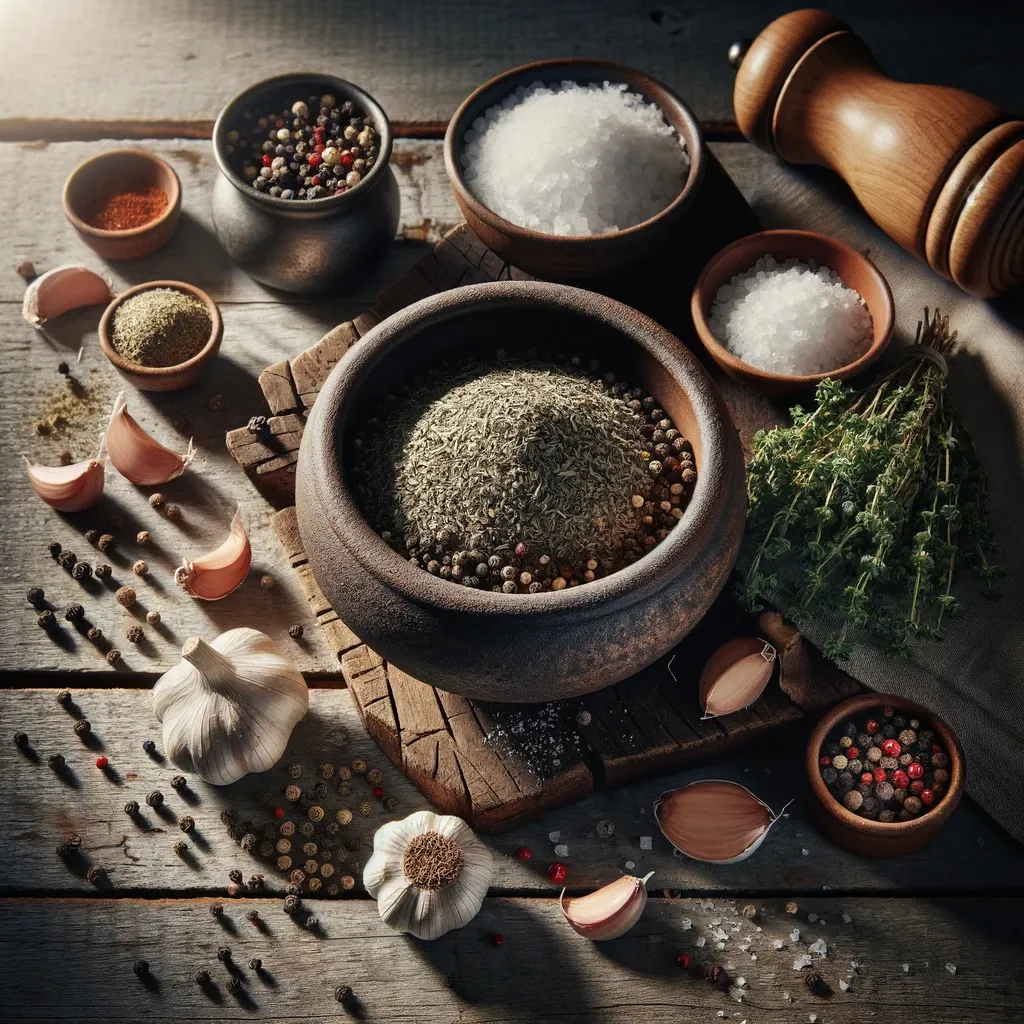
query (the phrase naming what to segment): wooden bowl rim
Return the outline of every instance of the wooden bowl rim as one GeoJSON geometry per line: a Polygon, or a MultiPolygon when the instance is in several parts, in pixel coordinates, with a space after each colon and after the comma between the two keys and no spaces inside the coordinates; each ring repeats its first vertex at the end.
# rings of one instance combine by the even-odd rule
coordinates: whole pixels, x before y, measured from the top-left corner
{"type": "Polygon", "coordinates": [[[277,213],[308,217],[326,215],[358,202],[385,176],[393,148],[393,134],[388,116],[376,99],[364,89],[352,82],[323,72],[301,71],[282,73],[264,78],[242,89],[223,106],[215,122],[212,135],[214,156],[221,174],[235,187],[246,200],[277,213]],[[340,195],[332,194],[312,200],[285,200],[258,192],[239,176],[230,165],[225,152],[226,136],[238,111],[256,93],[289,85],[313,87],[326,86],[359,104],[373,121],[379,140],[379,150],[374,165],[355,187],[340,195]]]}
{"type": "Polygon", "coordinates": [[[223,324],[218,306],[205,291],[186,282],[171,280],[156,280],[135,285],[115,297],[106,308],[101,318],[98,331],[101,349],[110,362],[125,375],[151,379],[167,379],[196,368],[215,354],[222,338],[223,324]],[[116,309],[127,299],[143,292],[158,288],[171,288],[187,293],[205,303],[211,318],[211,334],[203,348],[190,359],[175,365],[163,367],[151,367],[130,362],[122,357],[113,346],[111,336],[111,322],[116,309]]]}
{"type": "MultiPolygon", "coordinates": [[[[464,204],[479,219],[492,229],[520,242],[557,244],[575,248],[613,246],[625,239],[632,239],[659,223],[672,218],[692,202],[702,184],[705,168],[703,136],[698,119],[682,98],[663,82],[641,71],[613,61],[577,57],[544,59],[523,64],[496,75],[476,88],[459,106],[448,122],[444,140],[444,161],[449,180],[460,204],[464,204]],[[459,142],[466,129],[463,122],[469,110],[485,92],[504,82],[511,86],[506,92],[513,92],[515,79],[551,71],[560,67],[570,69],[583,66],[603,68],[647,97],[648,87],[640,83],[648,83],[673,101],[689,133],[686,150],[690,162],[686,181],[675,199],[652,217],[629,227],[598,235],[559,235],[536,231],[508,221],[482,203],[466,186],[457,157],[459,142]]],[[[672,124],[660,102],[665,121],[672,124]]]]}
{"type": "Polygon", "coordinates": [[[176,171],[166,160],[146,150],[131,147],[104,151],[82,160],[67,177],[62,192],[62,205],[67,218],[79,233],[100,240],[122,240],[140,237],[158,230],[170,220],[179,214],[181,202],[181,184],[176,171]],[[95,227],[80,217],[72,205],[70,194],[76,180],[91,166],[103,162],[116,162],[125,155],[147,161],[169,174],[170,188],[167,207],[159,216],[135,228],[123,229],[103,229],[95,227]]]}
{"type": "MultiPolygon", "coordinates": [[[[793,390],[813,387],[826,378],[845,379],[855,376],[878,359],[890,342],[895,322],[895,306],[890,286],[883,274],[869,258],[841,240],[820,233],[795,229],[772,229],[747,235],[722,248],[706,264],[696,282],[691,297],[691,314],[700,340],[709,353],[722,368],[750,379],[758,379],[770,384],[790,386],[793,390]],[[710,279],[722,261],[738,248],[749,246],[753,239],[767,243],[784,238],[798,241],[813,240],[862,264],[879,286],[882,296],[882,311],[870,310],[874,321],[877,311],[884,315],[884,332],[853,362],[826,372],[808,375],[787,375],[764,370],[741,360],[728,350],[716,337],[710,327],[708,316],[714,295],[705,295],[710,279]]],[[[760,255],[771,255],[767,248],[760,255]]]]}
{"type": "Polygon", "coordinates": [[[941,827],[956,809],[964,792],[966,773],[965,757],[960,742],[947,724],[934,712],[913,700],[890,694],[867,693],[848,698],[833,708],[820,719],[809,738],[806,751],[805,766],[813,792],[823,810],[845,827],[868,836],[889,840],[941,827]],[[950,778],[946,794],[933,809],[907,822],[878,822],[856,815],[836,800],[821,778],[818,760],[822,746],[828,734],[842,718],[871,707],[879,707],[887,704],[928,721],[945,743],[950,759],[950,778]]]}
{"type": "Polygon", "coordinates": [[[368,573],[408,601],[450,613],[496,616],[514,615],[518,620],[543,624],[544,619],[570,611],[595,619],[660,590],[683,552],[705,535],[722,492],[728,492],[738,453],[729,438],[727,420],[714,384],[697,358],[665,328],[627,305],[578,287],[536,280],[487,282],[459,287],[421,299],[379,323],[345,354],[324,385],[314,409],[318,430],[305,430],[301,457],[317,465],[311,488],[322,508],[334,508],[334,514],[325,517],[331,532],[368,573]],[[542,309],[557,306],[582,317],[593,317],[624,336],[624,343],[640,347],[664,366],[667,358],[677,365],[668,371],[685,393],[704,434],[700,440],[707,453],[687,513],[662,543],[625,568],[584,586],[536,594],[512,595],[457,586],[412,566],[376,533],[362,513],[342,470],[344,455],[340,416],[346,393],[375,371],[378,361],[395,358],[395,352],[378,353],[378,348],[481,308],[483,303],[496,310],[513,303],[542,309]]]}

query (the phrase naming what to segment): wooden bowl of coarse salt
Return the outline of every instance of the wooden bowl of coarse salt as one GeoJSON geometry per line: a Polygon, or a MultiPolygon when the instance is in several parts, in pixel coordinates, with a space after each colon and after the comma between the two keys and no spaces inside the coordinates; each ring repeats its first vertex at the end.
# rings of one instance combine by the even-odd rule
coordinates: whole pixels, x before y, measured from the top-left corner
{"type": "Polygon", "coordinates": [[[835,238],[800,230],[772,230],[745,236],[722,249],[709,261],[695,284],[691,299],[691,311],[697,334],[711,357],[725,372],[763,394],[783,398],[811,391],[826,377],[847,381],[861,373],[880,357],[890,341],[894,322],[894,305],[891,290],[883,275],[867,257],[835,238]]]}
{"type": "Polygon", "coordinates": [[[99,335],[101,350],[122,376],[141,391],[174,391],[190,385],[202,375],[216,356],[222,340],[223,326],[219,309],[209,295],[195,286],[180,281],[160,280],[138,285],[123,292],[110,303],[100,320],[99,335]]]}
{"type": "Polygon", "coordinates": [[[482,85],[463,102],[449,122],[444,145],[445,167],[459,206],[471,229],[493,252],[517,268],[548,280],[571,282],[617,275],[657,258],[678,233],[700,191],[706,160],[698,119],[680,97],[662,83],[644,73],[610,62],[582,59],[541,60],[509,70],[482,85]]]}

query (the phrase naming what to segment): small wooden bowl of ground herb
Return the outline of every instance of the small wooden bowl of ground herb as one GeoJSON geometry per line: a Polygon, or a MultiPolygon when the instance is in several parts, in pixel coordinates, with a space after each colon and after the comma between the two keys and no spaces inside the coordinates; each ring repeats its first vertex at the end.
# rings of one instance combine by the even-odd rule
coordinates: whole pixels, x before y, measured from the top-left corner
{"type": "Polygon", "coordinates": [[[152,281],[129,289],[114,299],[104,312],[99,328],[101,350],[123,377],[142,391],[171,391],[183,388],[197,380],[217,354],[222,340],[223,326],[218,307],[206,293],[192,285],[178,281],[152,281]]]}
{"type": "Polygon", "coordinates": [[[893,695],[863,694],[840,703],[821,719],[808,741],[805,763],[811,789],[810,811],[815,824],[832,842],[863,856],[888,857],[914,852],[937,836],[959,804],[965,785],[965,758],[959,742],[948,725],[922,705],[893,695]]]}
{"type": "Polygon", "coordinates": [[[63,204],[65,215],[83,241],[101,256],[110,260],[130,259],[148,254],[162,247],[175,231],[179,221],[181,205],[181,187],[177,174],[166,161],[142,149],[118,149],[99,154],[82,162],[69,175],[63,191],[63,204]]]}

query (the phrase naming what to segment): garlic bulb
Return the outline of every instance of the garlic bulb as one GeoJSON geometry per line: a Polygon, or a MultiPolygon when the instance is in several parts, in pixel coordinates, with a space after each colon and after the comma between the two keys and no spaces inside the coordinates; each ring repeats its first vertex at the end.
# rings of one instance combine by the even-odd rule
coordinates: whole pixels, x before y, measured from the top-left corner
{"type": "Polygon", "coordinates": [[[23,318],[35,327],[70,310],[78,307],[108,303],[112,298],[110,283],[88,268],[80,265],[63,265],[52,269],[31,281],[26,289],[23,300],[23,318]]]}
{"type": "Polygon", "coordinates": [[[421,939],[432,940],[471,921],[481,909],[493,875],[493,862],[489,851],[461,818],[423,810],[383,826],[374,835],[374,851],[364,868],[363,881],[370,895],[377,899],[381,919],[394,930],[409,933],[421,939]]]}
{"type": "Polygon", "coordinates": [[[174,579],[178,586],[191,596],[203,600],[219,600],[229,595],[243,583],[251,564],[251,545],[244,526],[240,507],[233,518],[228,536],[216,549],[191,561],[187,559],[175,570],[174,579]]]}
{"type": "Polygon", "coordinates": [[[707,717],[716,717],[730,714],[748,707],[761,696],[772,675],[776,658],[776,649],[770,644],[756,637],[740,637],[728,641],[715,651],[704,666],[699,681],[699,701],[707,717]]]}
{"type": "Polygon", "coordinates": [[[283,754],[294,726],[307,713],[308,691],[302,674],[277,652],[270,637],[252,628],[236,628],[219,635],[210,645],[198,637],[189,637],[182,650],[183,660],[159,679],[153,688],[153,709],[162,724],[165,752],[177,766],[215,785],[226,785],[251,772],[262,772],[274,766],[283,754]]]}
{"type": "Polygon", "coordinates": [[[577,933],[593,941],[603,941],[616,938],[624,934],[639,921],[647,902],[646,884],[654,872],[650,872],[645,877],[624,876],[586,896],[566,900],[563,888],[559,904],[565,918],[577,933]]]}
{"type": "Polygon", "coordinates": [[[106,447],[112,463],[121,474],[134,484],[141,486],[159,486],[175,479],[183,473],[195,456],[195,449],[190,439],[187,451],[184,455],[167,448],[146,432],[128,412],[123,391],[117,396],[106,430],[106,447]]]}
{"type": "Polygon", "coordinates": [[[726,864],[744,860],[757,850],[782,812],[778,815],[746,788],[736,783],[723,780],[706,780],[693,783],[662,795],[654,806],[655,815],[662,832],[679,851],[696,860],[726,864]]]}
{"type": "Polygon", "coordinates": [[[61,512],[75,512],[92,508],[100,499],[104,491],[105,475],[102,449],[97,457],[68,466],[48,467],[33,463],[23,455],[30,484],[37,495],[50,506],[61,512]]]}

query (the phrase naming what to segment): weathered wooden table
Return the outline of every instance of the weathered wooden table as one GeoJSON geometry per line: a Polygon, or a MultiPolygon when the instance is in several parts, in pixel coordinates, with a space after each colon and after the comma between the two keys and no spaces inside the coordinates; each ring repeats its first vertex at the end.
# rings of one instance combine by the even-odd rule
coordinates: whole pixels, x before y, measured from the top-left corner
{"type": "MultiPolygon", "coordinates": [[[[453,108],[478,82],[512,64],[544,56],[588,54],[641,66],[675,86],[703,119],[716,154],[747,197],[756,197],[767,158],[736,139],[724,49],[732,37],[753,32],[790,5],[727,0],[704,12],[673,4],[459,2],[325,5],[254,0],[221,6],[173,0],[160,4],[51,3],[0,7],[0,295],[3,552],[0,717],[0,1018],[5,1020],[346,1019],[447,1021],[698,1020],[856,1022],[901,1014],[932,1022],[1007,1020],[1023,995],[1019,967],[1024,852],[967,800],[941,839],[917,856],[884,863],[855,858],[825,843],[807,821],[800,770],[800,728],[713,766],[597,794],[489,841],[498,866],[494,889],[477,921],[429,946],[388,932],[362,888],[318,902],[319,931],[303,930],[282,913],[278,879],[262,894],[224,900],[229,869],[254,870],[218,821],[225,806],[254,815],[259,776],[220,791],[200,784],[180,796],[169,789],[170,767],[143,754],[142,740],[159,737],[147,690],[189,635],[255,624],[292,653],[311,684],[311,708],[285,756],[307,764],[363,757],[381,770],[402,814],[427,804],[366,737],[331,652],[268,525],[271,512],[224,449],[224,432],[259,404],[258,371],[311,345],[325,330],[354,316],[460,218],[445,180],[438,139],[453,108]],[[40,334],[21,320],[18,262],[30,258],[40,271],[71,260],[100,265],[63,220],[59,199],[63,178],[79,159],[134,139],[171,160],[185,188],[182,227],[166,249],[146,259],[106,268],[118,288],[155,278],[185,278],[210,292],[224,311],[225,340],[216,370],[187,393],[129,398],[141,423],[169,442],[193,436],[200,451],[192,472],[163,490],[185,511],[180,525],[162,519],[126,481],[111,473],[106,504],[94,514],[61,518],[32,497],[18,453],[53,462],[60,451],[89,455],[121,383],[98,350],[94,309],[70,315],[40,334]],[[399,134],[393,161],[402,189],[401,238],[377,275],[344,298],[291,302],[256,285],[227,261],[211,232],[208,197],[216,171],[207,136],[223,100],[257,77],[298,67],[323,67],[368,86],[388,111],[399,134]],[[164,617],[115,672],[83,637],[66,627],[59,643],[37,628],[24,592],[38,584],[57,608],[79,599],[91,620],[119,642],[130,617],[100,588],[82,589],[49,560],[48,540],[85,552],[83,531],[117,516],[125,537],[149,529],[151,579],[139,585],[141,603],[164,617]],[[652,821],[652,801],[664,790],[709,775],[737,779],[776,807],[796,798],[758,854],[740,865],[713,867],[675,857],[652,821]],[[639,926],[617,942],[593,946],[567,930],[546,872],[556,840],[567,845],[571,887],[582,892],[627,870],[654,871],[651,902],[639,926]],[[178,594],[169,576],[180,556],[217,542],[238,502],[244,504],[254,547],[254,573],[232,598],[208,607],[178,594]],[[94,729],[92,747],[82,745],[54,695],[65,685],[94,729]],[[685,951],[696,965],[723,964],[734,986],[717,989],[675,962],[685,951]],[[121,808],[158,787],[170,809],[132,822],[121,808]],[[796,965],[807,955],[835,992],[828,1000],[810,994],[796,965]],[[175,817],[188,809],[198,822],[186,859],[174,855],[175,817]],[[247,982],[235,997],[215,952],[229,944],[247,982]],[[57,364],[66,359],[85,397],[69,406],[57,364]],[[64,863],[53,851],[72,832],[83,836],[83,855],[64,863]],[[46,436],[34,425],[63,409],[71,422],[46,436]],[[352,986],[360,1003],[347,1012],[332,997],[339,984],[352,986]],[[53,752],[63,752],[73,772],[61,780],[45,766],[53,752]],[[191,980],[199,968],[210,969],[216,985],[204,992],[191,980]],[[148,984],[131,973],[138,957],[152,965],[148,984]],[[258,978],[244,967],[251,956],[261,956],[267,972],[258,978]],[[31,737],[27,755],[9,741],[21,729],[31,737]],[[253,905],[266,923],[259,932],[244,917],[253,905]],[[300,644],[286,636],[294,621],[307,626],[300,644]],[[597,838],[599,820],[614,822],[614,837],[597,838]],[[99,885],[85,878],[90,864],[106,869],[99,885]],[[218,899],[228,906],[220,923],[208,911],[218,899]],[[513,855],[522,844],[535,851],[528,864],[513,855]],[[262,572],[276,578],[273,590],[258,585],[262,572]],[[114,771],[93,767],[101,751],[114,771]],[[827,955],[808,951],[821,938],[827,955]]],[[[855,24],[893,74],[972,88],[1011,108],[1024,109],[1024,80],[1011,73],[1023,14],[979,16],[977,7],[933,5],[927,24],[897,4],[843,2],[832,8],[855,24]]],[[[114,570],[124,575],[137,550],[126,542],[114,570]]],[[[381,819],[379,810],[356,827],[366,841],[381,819]]]]}

